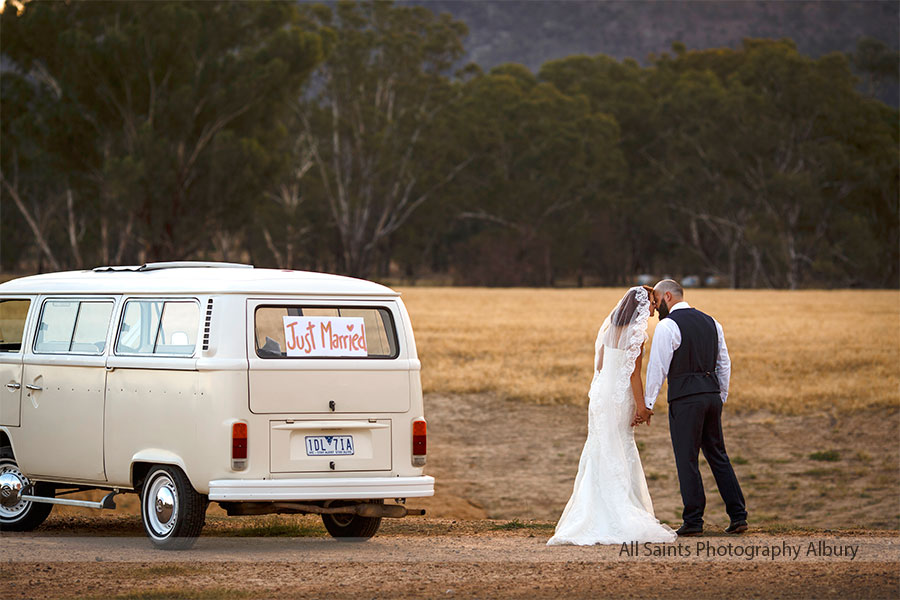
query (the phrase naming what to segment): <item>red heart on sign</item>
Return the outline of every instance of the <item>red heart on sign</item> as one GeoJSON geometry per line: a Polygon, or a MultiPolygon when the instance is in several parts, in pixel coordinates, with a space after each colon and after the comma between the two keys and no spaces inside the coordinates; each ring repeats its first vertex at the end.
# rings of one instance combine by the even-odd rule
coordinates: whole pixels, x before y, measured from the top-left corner
{"type": "Polygon", "coordinates": [[[352,331],[354,327],[354,325],[350,324],[347,325],[347,330],[350,331],[352,331]]]}

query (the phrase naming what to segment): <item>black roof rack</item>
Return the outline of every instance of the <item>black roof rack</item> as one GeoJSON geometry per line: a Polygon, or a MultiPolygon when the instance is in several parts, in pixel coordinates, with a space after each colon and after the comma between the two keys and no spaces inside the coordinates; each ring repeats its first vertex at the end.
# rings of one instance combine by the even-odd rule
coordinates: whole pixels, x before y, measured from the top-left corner
{"type": "Polygon", "coordinates": [[[253,268],[253,265],[238,263],[222,262],[200,261],[171,261],[167,262],[160,262],[146,263],[142,265],[120,266],[102,266],[93,268],[92,271],[97,272],[139,272],[183,268],[253,268]]]}

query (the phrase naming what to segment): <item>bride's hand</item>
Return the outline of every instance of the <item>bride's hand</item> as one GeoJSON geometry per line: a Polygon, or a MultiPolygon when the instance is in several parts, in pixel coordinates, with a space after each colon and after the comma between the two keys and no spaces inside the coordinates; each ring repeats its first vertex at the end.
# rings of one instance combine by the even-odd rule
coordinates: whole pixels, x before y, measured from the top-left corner
{"type": "Polygon", "coordinates": [[[649,425],[653,414],[652,410],[644,406],[638,406],[632,424],[633,427],[637,425],[645,422],[649,425]]]}

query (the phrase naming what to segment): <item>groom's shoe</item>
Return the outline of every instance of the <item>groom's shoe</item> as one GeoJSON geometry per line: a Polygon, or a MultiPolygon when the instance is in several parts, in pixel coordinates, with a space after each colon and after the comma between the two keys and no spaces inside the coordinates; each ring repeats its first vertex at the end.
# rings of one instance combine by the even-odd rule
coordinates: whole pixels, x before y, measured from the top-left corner
{"type": "Polygon", "coordinates": [[[676,532],[679,537],[683,537],[698,536],[703,534],[702,526],[700,526],[683,524],[676,532]]]}
{"type": "Polygon", "coordinates": [[[741,520],[739,521],[732,521],[729,526],[725,529],[725,533],[732,534],[738,534],[746,532],[748,529],[748,525],[746,520],[741,520]]]}

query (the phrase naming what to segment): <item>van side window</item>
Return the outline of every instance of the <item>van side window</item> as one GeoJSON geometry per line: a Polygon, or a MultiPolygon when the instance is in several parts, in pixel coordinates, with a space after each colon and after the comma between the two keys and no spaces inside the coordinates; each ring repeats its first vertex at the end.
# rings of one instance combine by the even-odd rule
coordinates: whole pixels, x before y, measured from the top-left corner
{"type": "Polygon", "coordinates": [[[89,355],[101,355],[105,350],[108,330],[113,307],[113,301],[48,300],[44,304],[34,346],[34,353],[65,353],[89,355]]]}
{"type": "Polygon", "coordinates": [[[193,356],[195,349],[199,324],[199,306],[193,301],[130,300],[125,305],[115,354],[124,355],[140,355],[193,356]]]}
{"type": "Polygon", "coordinates": [[[105,351],[108,330],[113,307],[113,302],[81,302],[79,311],[69,352],[91,354],[101,354],[105,351]]]}
{"type": "Polygon", "coordinates": [[[156,338],[164,302],[160,301],[135,301],[131,300],[126,303],[121,324],[116,350],[116,354],[152,354],[156,338]]]}
{"type": "MultiPolygon", "coordinates": [[[[392,315],[387,308],[282,306],[259,306],[255,313],[255,334],[257,355],[262,358],[351,358],[358,357],[373,358],[396,358],[399,353],[396,333],[392,315]],[[314,330],[307,330],[310,336],[310,344],[305,344],[303,352],[288,352],[289,348],[297,349],[296,343],[286,344],[286,326],[285,317],[313,318],[303,322],[308,326],[316,325],[314,330]],[[351,339],[354,332],[340,329],[343,323],[349,323],[351,328],[361,321],[364,329],[364,352],[360,349],[363,345],[351,339]],[[327,318],[337,318],[332,324],[327,318]],[[327,329],[322,327],[323,321],[327,329]]],[[[295,327],[287,331],[294,331],[298,340],[304,335],[295,327]]]]}
{"type": "Polygon", "coordinates": [[[190,356],[194,353],[197,337],[199,321],[199,306],[193,302],[165,302],[154,352],[158,354],[173,354],[190,356]]]}
{"type": "Polygon", "coordinates": [[[20,352],[24,333],[25,323],[31,301],[27,299],[12,299],[10,300],[0,300],[0,352],[20,352]]]}

